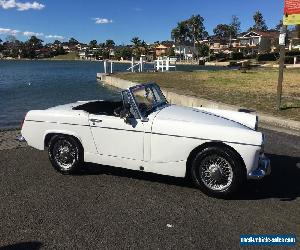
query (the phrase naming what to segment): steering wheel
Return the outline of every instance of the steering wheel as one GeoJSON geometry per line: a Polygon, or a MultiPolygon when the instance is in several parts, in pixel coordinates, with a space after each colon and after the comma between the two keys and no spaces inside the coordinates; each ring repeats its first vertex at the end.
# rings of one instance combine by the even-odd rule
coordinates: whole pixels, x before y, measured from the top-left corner
{"type": "Polygon", "coordinates": [[[139,108],[141,112],[142,113],[146,113],[148,110],[148,108],[146,104],[145,103],[141,103],[139,104],[139,108]]]}

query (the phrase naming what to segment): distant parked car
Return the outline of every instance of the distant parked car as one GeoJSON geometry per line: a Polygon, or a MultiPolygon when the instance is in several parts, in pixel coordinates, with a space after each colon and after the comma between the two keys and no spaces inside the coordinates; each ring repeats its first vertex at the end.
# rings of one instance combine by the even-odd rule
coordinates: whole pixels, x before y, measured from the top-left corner
{"type": "Polygon", "coordinates": [[[71,173],[82,167],[84,162],[90,162],[124,168],[178,177],[184,177],[189,174],[196,186],[209,194],[219,196],[225,196],[233,193],[241,186],[246,179],[260,179],[270,173],[270,162],[264,155],[264,136],[257,129],[257,117],[248,113],[200,108],[189,108],[169,104],[158,86],[153,83],[138,85],[122,91],[120,101],[80,101],[43,110],[33,110],[27,113],[22,128],[22,134],[29,145],[40,150],[47,148],[50,160],[55,169],[62,173],[71,173]]]}

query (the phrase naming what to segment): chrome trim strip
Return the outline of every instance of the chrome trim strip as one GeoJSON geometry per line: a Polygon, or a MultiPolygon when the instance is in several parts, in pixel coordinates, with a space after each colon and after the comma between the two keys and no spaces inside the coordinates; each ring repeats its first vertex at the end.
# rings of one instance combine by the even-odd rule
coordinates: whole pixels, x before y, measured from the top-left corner
{"type": "Polygon", "coordinates": [[[56,124],[54,123],[59,124],[65,125],[80,126],[85,126],[83,127],[87,126],[89,127],[90,125],[72,124],[74,123],[63,123],[57,122],[47,121],[33,120],[24,120],[27,121],[34,122],[43,123],[41,122],[56,124]]]}
{"type": "Polygon", "coordinates": [[[229,141],[212,140],[207,138],[192,137],[186,136],[176,135],[168,134],[147,132],[139,130],[135,130],[125,129],[100,126],[92,125],[84,125],[67,123],[63,123],[44,121],[27,120],[25,121],[40,122],[55,123],[59,124],[77,126],[86,126],[95,128],[99,128],[124,131],[141,133],[157,135],[169,136],[174,137],[192,139],[201,140],[213,142],[219,142],[235,144],[242,145],[254,146],[258,146],[261,147],[261,145],[257,145],[253,144],[244,143],[229,141]]]}

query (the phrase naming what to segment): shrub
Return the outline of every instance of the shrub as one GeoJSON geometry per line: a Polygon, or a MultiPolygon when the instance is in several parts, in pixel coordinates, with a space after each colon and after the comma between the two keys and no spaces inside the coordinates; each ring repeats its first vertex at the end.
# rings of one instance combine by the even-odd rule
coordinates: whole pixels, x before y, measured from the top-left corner
{"type": "Polygon", "coordinates": [[[286,56],[300,56],[300,51],[288,51],[287,53],[286,51],[286,56]]]}
{"type": "Polygon", "coordinates": [[[294,56],[286,56],[285,59],[285,64],[294,64],[294,56]]]}
{"type": "Polygon", "coordinates": [[[274,53],[259,54],[257,57],[257,60],[260,61],[274,61],[278,60],[279,56],[279,54],[274,52],[274,53]]]}
{"type": "Polygon", "coordinates": [[[226,61],[229,57],[229,55],[222,52],[221,53],[215,54],[216,60],[222,62],[222,61],[226,61]]]}
{"type": "Polygon", "coordinates": [[[234,60],[239,60],[244,59],[244,54],[241,52],[235,52],[231,53],[231,59],[234,60]]]}

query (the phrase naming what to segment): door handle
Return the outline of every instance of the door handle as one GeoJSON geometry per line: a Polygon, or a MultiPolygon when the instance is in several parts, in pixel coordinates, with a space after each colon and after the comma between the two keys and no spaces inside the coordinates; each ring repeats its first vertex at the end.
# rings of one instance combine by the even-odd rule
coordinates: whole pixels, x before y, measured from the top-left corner
{"type": "Polygon", "coordinates": [[[90,120],[93,124],[102,122],[102,120],[100,119],[90,119],[90,120]]]}

